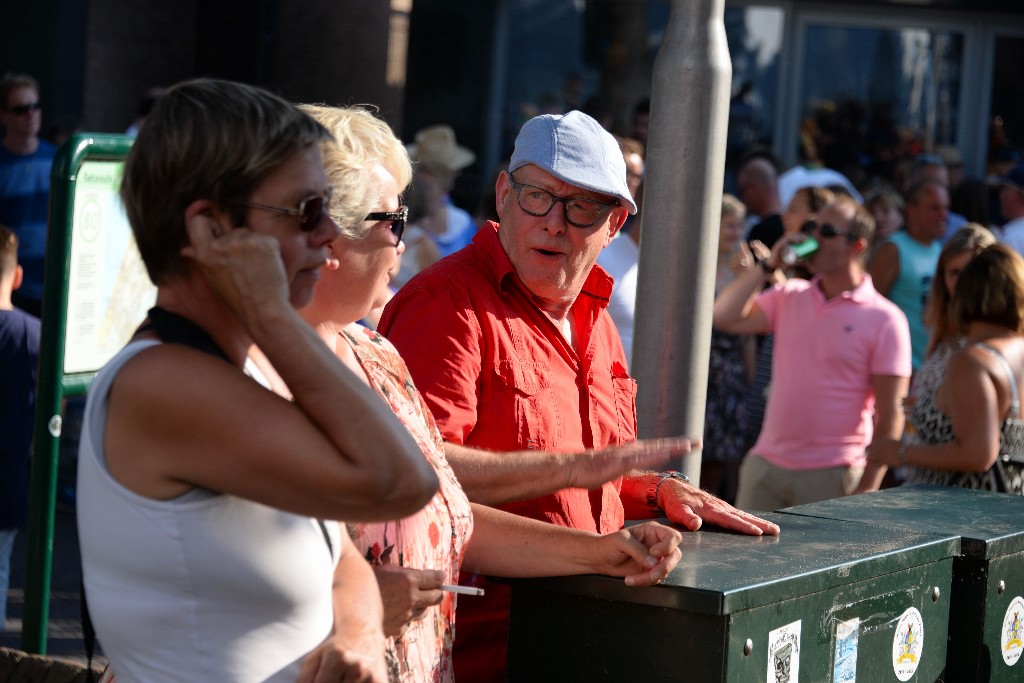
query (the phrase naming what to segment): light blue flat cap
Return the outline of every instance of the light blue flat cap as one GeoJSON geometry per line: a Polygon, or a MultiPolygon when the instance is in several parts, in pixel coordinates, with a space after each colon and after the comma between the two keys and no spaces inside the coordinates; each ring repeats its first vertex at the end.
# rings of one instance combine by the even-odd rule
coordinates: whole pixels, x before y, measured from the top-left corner
{"type": "Polygon", "coordinates": [[[634,215],[638,210],[630,194],[626,181],[626,168],[622,153],[614,137],[595,120],[582,112],[575,110],[563,115],[543,115],[532,118],[523,125],[517,137],[509,168],[510,172],[529,164],[533,164],[568,184],[615,197],[634,215]]]}

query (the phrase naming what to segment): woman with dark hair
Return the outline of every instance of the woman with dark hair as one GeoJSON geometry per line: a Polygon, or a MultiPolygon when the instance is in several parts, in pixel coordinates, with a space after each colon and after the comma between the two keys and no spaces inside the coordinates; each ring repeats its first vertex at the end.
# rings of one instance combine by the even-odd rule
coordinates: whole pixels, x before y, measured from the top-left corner
{"type": "Polygon", "coordinates": [[[1024,422],[1022,418],[1019,385],[1024,369],[1024,259],[1004,245],[996,244],[985,248],[967,264],[957,282],[951,310],[952,323],[964,339],[964,347],[950,357],[943,381],[935,393],[933,417],[919,425],[919,442],[877,441],[868,449],[869,459],[880,464],[892,466],[908,465],[914,468],[914,482],[952,485],[1024,495],[1024,422]]]}

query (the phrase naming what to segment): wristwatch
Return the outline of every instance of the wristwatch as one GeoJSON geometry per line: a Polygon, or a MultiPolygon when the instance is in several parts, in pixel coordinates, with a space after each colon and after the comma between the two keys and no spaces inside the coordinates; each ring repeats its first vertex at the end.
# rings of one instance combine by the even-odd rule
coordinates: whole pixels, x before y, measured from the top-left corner
{"type": "Polygon", "coordinates": [[[662,484],[669,479],[675,479],[680,480],[686,483],[691,483],[688,476],[678,471],[671,470],[671,471],[662,472],[659,477],[651,482],[648,486],[646,497],[647,504],[652,511],[659,512],[664,512],[658,502],[658,493],[662,484]]]}

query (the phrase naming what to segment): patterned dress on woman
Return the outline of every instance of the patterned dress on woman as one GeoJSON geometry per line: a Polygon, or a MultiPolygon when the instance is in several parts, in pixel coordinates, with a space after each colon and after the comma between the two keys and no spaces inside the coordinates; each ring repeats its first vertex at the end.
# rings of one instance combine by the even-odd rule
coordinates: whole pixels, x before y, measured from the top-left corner
{"type": "MultiPolygon", "coordinates": [[[[409,431],[439,476],[440,489],[422,511],[400,520],[384,523],[365,523],[349,525],[355,543],[371,565],[394,565],[418,569],[441,570],[446,574],[445,583],[455,584],[473,525],[470,504],[445,457],[442,439],[430,412],[413,383],[405,363],[391,344],[380,335],[357,324],[351,324],[341,335],[351,346],[372,387],[389,405],[409,431]]],[[[453,681],[451,652],[454,636],[456,596],[446,591],[440,605],[428,608],[422,618],[412,621],[400,637],[388,639],[386,655],[391,680],[410,683],[424,681],[453,681]]]]}
{"type": "Polygon", "coordinates": [[[749,337],[713,330],[711,336],[702,460],[707,462],[738,463],[744,455],[746,421],[745,400],[749,386],[744,355],[744,349],[749,337]]]}
{"type": "MultiPolygon", "coordinates": [[[[1020,419],[1020,397],[1017,383],[1011,368],[1000,352],[987,344],[980,343],[973,345],[993,353],[1007,374],[1011,391],[1011,403],[1000,429],[1000,455],[995,464],[985,472],[965,472],[917,467],[910,468],[909,483],[947,485],[1024,495],[1024,420],[1020,419]]],[[[919,375],[927,371],[927,376],[915,378],[915,393],[917,398],[910,417],[920,444],[947,444],[954,439],[951,419],[934,404],[935,391],[940,384],[949,358],[957,349],[954,345],[938,349],[924,362],[918,372],[919,375]],[[944,361],[941,357],[931,364],[931,358],[945,354],[944,361]]]]}

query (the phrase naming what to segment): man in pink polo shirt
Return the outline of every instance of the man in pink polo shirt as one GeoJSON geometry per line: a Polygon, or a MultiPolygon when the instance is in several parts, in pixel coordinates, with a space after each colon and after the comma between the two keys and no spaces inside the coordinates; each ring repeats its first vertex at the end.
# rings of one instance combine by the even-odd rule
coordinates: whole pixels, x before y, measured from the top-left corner
{"type": "Polygon", "coordinates": [[[875,228],[870,214],[851,199],[842,197],[820,211],[812,235],[821,246],[806,262],[815,275],[811,281],[792,279],[759,293],[766,277],[775,277],[783,247],[805,236],[788,234],[775,245],[769,256],[732,282],[717,298],[714,308],[714,326],[730,333],[775,333],[773,375],[762,432],[741,466],[737,505],[742,509],[773,510],[878,488],[885,470],[866,466],[865,450],[876,433],[881,438],[900,439],[904,421],[900,403],[907,390],[911,367],[910,335],[905,314],[875,290],[861,263],[875,228]]]}

